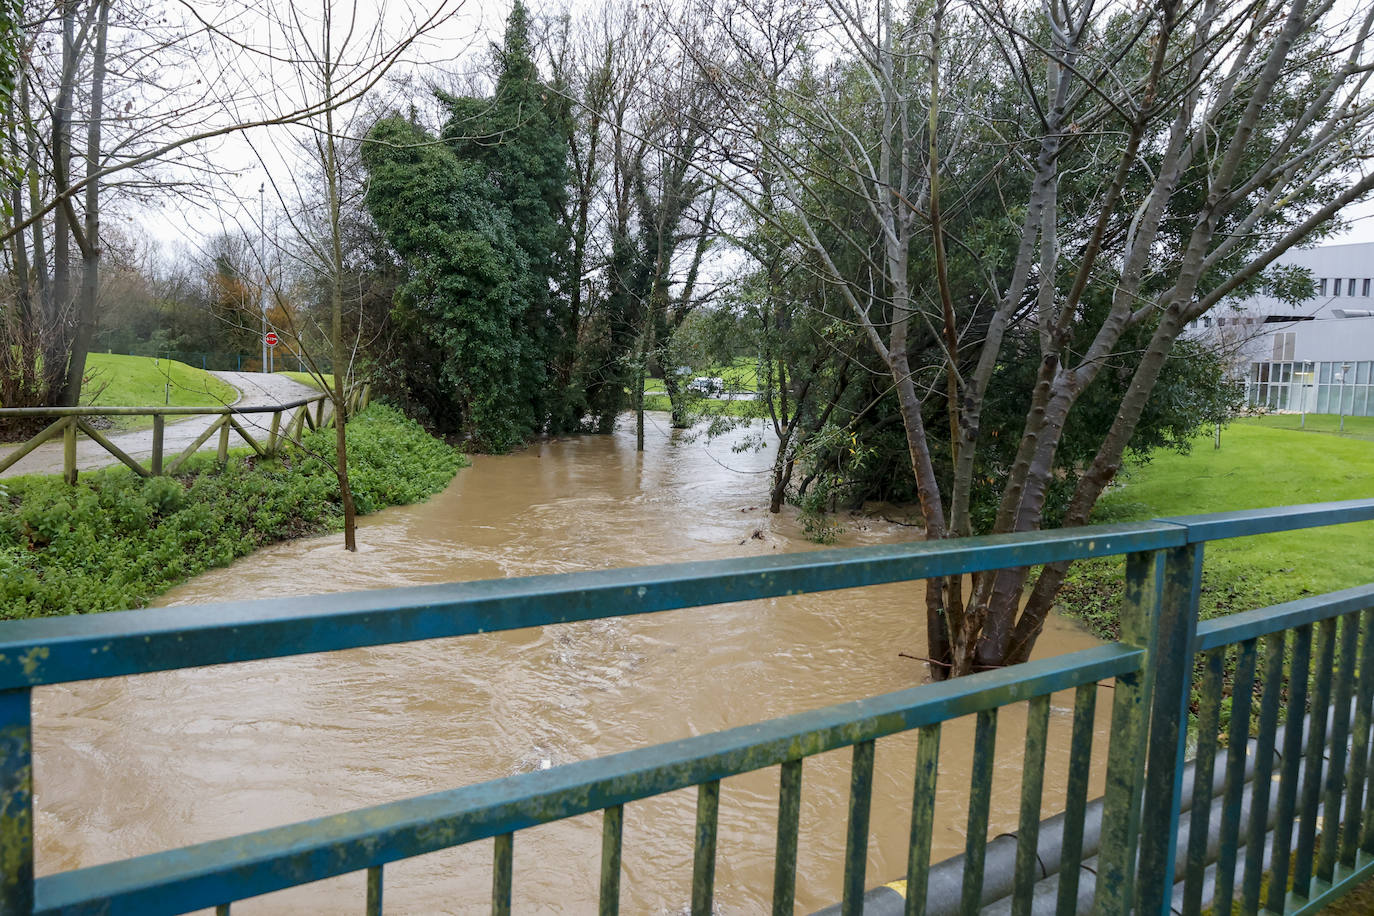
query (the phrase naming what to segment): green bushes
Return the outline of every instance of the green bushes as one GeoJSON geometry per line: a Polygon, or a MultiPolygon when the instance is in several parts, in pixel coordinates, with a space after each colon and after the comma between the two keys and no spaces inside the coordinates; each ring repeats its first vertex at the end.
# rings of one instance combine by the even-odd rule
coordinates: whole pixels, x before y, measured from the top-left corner
{"type": "MultiPolygon", "coordinates": [[[[306,436],[303,449],[269,461],[236,452],[222,470],[209,454],[194,457],[179,476],[141,479],[122,467],[84,475],[78,487],[68,487],[57,477],[22,477],[0,483],[0,617],[14,618],[95,612],[136,607],[187,578],[276,541],[338,528],[343,520],[334,472],[325,459],[333,453],[333,429],[306,436]]],[[[465,462],[464,457],[391,408],[373,405],[348,424],[350,476],[359,513],[422,500],[442,489],[465,462]]]]}

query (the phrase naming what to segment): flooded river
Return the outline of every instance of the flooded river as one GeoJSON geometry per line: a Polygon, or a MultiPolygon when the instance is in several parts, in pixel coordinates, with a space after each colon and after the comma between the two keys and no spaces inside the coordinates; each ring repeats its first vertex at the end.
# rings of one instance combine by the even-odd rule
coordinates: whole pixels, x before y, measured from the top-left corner
{"type": "MultiPolygon", "coordinates": [[[[910,686],[924,679],[924,666],[897,653],[921,653],[923,608],[918,585],[903,584],[518,631],[41,688],[35,692],[38,871],[43,875],[717,730],[910,686]]],[[[633,431],[548,442],[515,455],[477,458],[445,491],[423,505],[386,510],[360,522],[358,555],[344,553],[336,536],[280,544],[198,578],[163,598],[176,605],[810,550],[794,515],[768,516],[765,490],[768,455],[670,432],[658,416],[643,455],[635,453],[633,431]]],[[[626,806],[623,912],[678,913],[689,901],[695,790],[626,806]]],[[[601,820],[596,814],[518,833],[514,849],[514,909],[521,913],[594,913],[598,885],[601,820]]],[[[764,913],[770,904],[778,776],[774,769],[725,781],[721,793],[717,901],[721,913],[764,913]]],[[[846,749],[806,761],[798,870],[798,910],[807,913],[839,897],[850,754],[846,749]]],[[[489,905],[492,843],[487,841],[386,867],[387,913],[478,913],[489,905]]],[[[870,885],[903,876],[914,770],[914,735],[878,742],[869,866],[870,885]]],[[[972,721],[945,727],[933,858],[963,851],[972,721]]],[[[357,874],[234,905],[234,913],[361,913],[364,880],[357,874]]],[[[992,833],[1015,829],[1025,718],[1021,706],[1000,716],[992,833]]],[[[1046,814],[1062,806],[1071,696],[1056,697],[1045,796],[1046,814]]],[[[840,546],[896,542],[919,536],[919,529],[861,518],[846,520],[840,546]]],[[[1041,640],[1042,655],[1092,646],[1093,639],[1056,619],[1041,640]]],[[[1099,701],[1101,727],[1110,701],[1105,687],[1099,701]]]]}

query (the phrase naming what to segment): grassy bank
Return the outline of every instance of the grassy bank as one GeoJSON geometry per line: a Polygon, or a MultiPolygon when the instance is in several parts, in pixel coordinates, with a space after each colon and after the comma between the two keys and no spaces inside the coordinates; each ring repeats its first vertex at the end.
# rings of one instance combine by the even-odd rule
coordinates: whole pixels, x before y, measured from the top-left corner
{"type": "MultiPolygon", "coordinates": [[[[304,451],[265,461],[246,452],[234,454],[225,469],[215,465],[213,453],[194,456],[180,476],[141,479],[122,467],[82,475],[79,485],[71,488],[55,477],[19,477],[0,482],[0,617],[13,618],[94,612],[136,607],[201,571],[223,565],[275,541],[337,529],[343,523],[334,473],[320,455],[332,455],[334,429],[306,435],[304,451]]],[[[387,506],[420,501],[444,488],[466,459],[456,450],[435,439],[393,409],[374,404],[348,424],[349,470],[359,513],[369,513],[387,506]]]]}
{"type": "Polygon", "coordinates": [[[88,357],[86,377],[82,393],[82,402],[102,406],[163,406],[216,407],[230,404],[238,398],[238,391],[209,372],[174,360],[111,354],[92,353],[88,357]]]}
{"type": "MultiPolygon", "coordinates": [[[[291,371],[286,371],[282,370],[275,373],[289,378],[299,383],[317,390],[323,390],[317,378],[309,372],[291,371]]],[[[332,374],[325,374],[323,377],[326,385],[332,387],[334,378],[332,374]]]]}
{"type": "MultiPolygon", "coordinates": [[[[1374,496],[1374,441],[1355,435],[1342,437],[1329,433],[1337,418],[1308,416],[1308,431],[1296,430],[1297,417],[1240,420],[1223,429],[1221,449],[1214,449],[1211,436],[1199,436],[1190,455],[1160,454],[1147,464],[1130,467],[1098,505],[1094,521],[1135,521],[1177,515],[1247,509],[1374,496]]],[[[1207,544],[1201,601],[1205,618],[1374,581],[1374,554],[1366,547],[1374,537],[1374,524],[1365,523],[1207,544]]],[[[1063,610],[1086,621],[1099,635],[1114,636],[1117,628],[1116,611],[1124,560],[1076,563],[1060,601],[1063,610]]]]}
{"type": "MultiPolygon", "coordinates": [[[[751,418],[763,415],[762,411],[766,409],[762,403],[757,401],[701,398],[694,397],[688,402],[693,415],[707,417],[723,415],[736,417],[751,418]]],[[[671,402],[666,394],[646,394],[644,402],[645,411],[671,412],[671,402]]]]}

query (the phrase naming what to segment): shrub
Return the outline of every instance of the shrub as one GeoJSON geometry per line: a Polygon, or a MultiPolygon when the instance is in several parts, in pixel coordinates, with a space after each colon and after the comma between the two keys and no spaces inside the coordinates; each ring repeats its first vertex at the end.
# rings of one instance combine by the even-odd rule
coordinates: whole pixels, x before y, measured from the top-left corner
{"type": "MultiPolygon", "coordinates": [[[[140,607],[153,597],[205,569],[226,564],[271,542],[340,528],[343,519],[335,475],[327,459],[334,452],[334,430],[307,434],[300,450],[266,461],[246,451],[235,452],[221,469],[209,453],[192,457],[177,477],[140,478],[121,466],[84,475],[75,488],[54,477],[13,478],[0,487],[0,617],[16,618],[93,612],[140,607]]],[[[459,451],[437,440],[394,409],[373,404],[347,426],[350,477],[359,512],[420,501],[441,490],[466,461],[459,451]]]]}

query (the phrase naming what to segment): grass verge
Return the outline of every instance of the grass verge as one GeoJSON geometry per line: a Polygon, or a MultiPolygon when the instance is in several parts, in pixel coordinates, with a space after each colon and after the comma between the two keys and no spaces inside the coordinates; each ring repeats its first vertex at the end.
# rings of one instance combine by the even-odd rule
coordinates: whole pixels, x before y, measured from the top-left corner
{"type": "MultiPolygon", "coordinates": [[[[689,402],[692,415],[698,419],[721,415],[745,418],[754,418],[763,415],[764,406],[759,401],[705,398],[693,396],[689,402]]],[[[645,394],[644,407],[646,411],[671,411],[671,402],[666,394],[645,394]]]]}
{"type": "Polygon", "coordinates": [[[157,406],[218,407],[233,403],[240,396],[234,388],[209,372],[173,360],[111,354],[91,353],[88,357],[86,378],[83,387],[83,403],[99,406],[157,406]]]}
{"type": "MultiPolygon", "coordinates": [[[[1163,453],[1124,472],[1118,486],[1103,497],[1094,515],[1094,522],[1135,521],[1171,516],[1358,498],[1374,496],[1374,441],[1276,426],[1272,417],[1237,421],[1223,430],[1221,449],[1214,449],[1210,436],[1200,436],[1190,454],[1163,453]]],[[[1374,541],[1374,524],[1364,523],[1207,543],[1200,601],[1203,619],[1374,581],[1374,554],[1366,546],[1374,541]]],[[[1117,610],[1125,561],[1117,558],[1075,563],[1060,599],[1060,610],[1084,620],[1098,634],[1111,639],[1118,631],[1117,610]]],[[[1309,416],[1309,428],[1332,421],[1337,418],[1309,416]]]]}
{"type": "MultiPolygon", "coordinates": [[[[318,379],[309,372],[289,371],[278,371],[275,374],[287,377],[302,384],[317,390],[326,390],[321,388],[318,379]]],[[[332,374],[324,374],[325,384],[332,387],[334,378],[332,374]]]]}
{"type": "MultiPolygon", "coordinates": [[[[331,429],[306,435],[305,450],[269,460],[259,459],[246,450],[234,454],[222,470],[211,453],[193,456],[179,476],[142,479],[123,467],[83,475],[78,485],[70,488],[57,477],[18,477],[0,482],[0,618],[22,618],[134,608],[192,576],[280,540],[338,529],[343,522],[335,475],[321,455],[332,455],[335,432],[331,429]]],[[[466,460],[460,452],[436,439],[392,408],[374,404],[348,424],[349,473],[359,514],[420,501],[443,489],[466,460]]]]}

